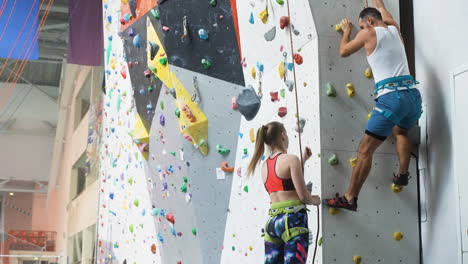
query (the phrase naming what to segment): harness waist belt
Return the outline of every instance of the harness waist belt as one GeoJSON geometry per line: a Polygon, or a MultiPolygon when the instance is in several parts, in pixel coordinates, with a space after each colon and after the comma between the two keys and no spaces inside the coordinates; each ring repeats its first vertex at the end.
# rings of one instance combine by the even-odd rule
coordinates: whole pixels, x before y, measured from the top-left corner
{"type": "Polygon", "coordinates": [[[280,202],[272,204],[270,209],[269,210],[269,215],[272,217],[282,214],[296,213],[302,210],[307,210],[307,207],[301,201],[297,200],[290,200],[288,201],[280,202]]]}
{"type": "Polygon", "coordinates": [[[406,76],[401,76],[393,77],[382,80],[375,84],[374,91],[375,94],[377,95],[379,91],[386,89],[395,90],[395,91],[412,89],[412,85],[413,86],[420,83],[414,79],[413,76],[409,75],[404,75],[406,76]]]}

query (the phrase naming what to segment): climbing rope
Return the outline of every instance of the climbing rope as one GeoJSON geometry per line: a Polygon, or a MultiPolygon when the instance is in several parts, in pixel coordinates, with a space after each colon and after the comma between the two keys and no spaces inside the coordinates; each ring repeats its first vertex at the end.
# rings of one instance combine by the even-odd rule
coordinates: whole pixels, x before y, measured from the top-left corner
{"type": "MultiPolygon", "coordinates": [[[[298,136],[300,156],[302,166],[304,167],[304,162],[302,154],[302,148],[300,119],[299,108],[298,94],[297,83],[295,65],[294,58],[292,63],[293,67],[293,74],[295,93],[296,109],[296,113],[298,136]]],[[[315,241],[315,245],[312,262],[313,264],[315,261],[318,243],[318,238],[320,230],[320,209],[318,204],[317,207],[317,229],[315,241]]],[[[290,36],[291,52],[291,58],[293,58],[294,54],[293,32],[290,28],[289,32],[290,36]]],[[[288,16],[291,20],[290,4],[290,0],[286,0],[287,6],[288,16]]]]}

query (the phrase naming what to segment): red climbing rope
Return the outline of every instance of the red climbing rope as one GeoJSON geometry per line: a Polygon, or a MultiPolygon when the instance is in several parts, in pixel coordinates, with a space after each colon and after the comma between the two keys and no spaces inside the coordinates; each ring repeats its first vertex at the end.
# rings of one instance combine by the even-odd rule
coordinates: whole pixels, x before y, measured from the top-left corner
{"type": "Polygon", "coordinates": [[[4,0],[1,7],[0,8],[0,17],[1,17],[8,2],[8,0],[4,0]]]}
{"type": "MultiPolygon", "coordinates": [[[[302,155],[302,148],[300,119],[299,108],[298,94],[297,83],[294,58],[293,60],[293,67],[294,85],[295,91],[296,109],[297,127],[298,133],[298,137],[300,153],[301,163],[303,167],[304,165],[304,161],[302,155]]],[[[317,229],[315,243],[315,247],[313,255],[312,263],[316,262],[315,261],[318,243],[318,238],[320,230],[320,209],[318,205],[317,206],[317,229]]],[[[293,34],[291,28],[289,30],[290,37],[291,51],[291,57],[294,57],[293,34]]],[[[286,0],[287,6],[288,16],[291,21],[290,5],[289,0],[286,0]]]]}
{"type": "MultiPolygon", "coordinates": [[[[16,5],[16,0],[15,0],[10,11],[10,13],[5,26],[3,30],[1,35],[0,36],[0,42],[3,38],[3,36],[8,26],[10,21],[16,5]]],[[[2,11],[3,13],[3,10],[2,11]]]]}

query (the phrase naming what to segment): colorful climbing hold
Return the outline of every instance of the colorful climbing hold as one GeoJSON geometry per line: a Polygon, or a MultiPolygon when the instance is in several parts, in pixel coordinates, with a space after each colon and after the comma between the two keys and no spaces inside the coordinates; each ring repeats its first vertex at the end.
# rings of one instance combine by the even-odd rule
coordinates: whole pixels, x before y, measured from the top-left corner
{"type": "Polygon", "coordinates": [[[175,224],[175,219],[172,213],[170,212],[168,213],[167,213],[165,217],[166,217],[166,220],[173,224],[175,224]]]}
{"type": "Polygon", "coordinates": [[[237,100],[237,98],[236,97],[232,97],[231,101],[232,109],[234,110],[238,109],[237,100]]]}
{"type": "Polygon", "coordinates": [[[339,162],[339,161],[336,154],[334,153],[333,153],[328,160],[328,163],[333,166],[338,164],[339,162]]]}
{"type": "Polygon", "coordinates": [[[280,96],[283,98],[285,98],[285,89],[281,89],[280,92],[280,96]]]}
{"type": "Polygon", "coordinates": [[[226,155],[230,153],[230,149],[228,149],[221,146],[223,145],[218,144],[217,143],[216,148],[219,154],[224,155],[226,155]]]}
{"type": "Polygon", "coordinates": [[[347,92],[349,97],[354,97],[355,95],[355,89],[353,84],[352,83],[348,83],[346,84],[347,92]]]}
{"type": "Polygon", "coordinates": [[[199,38],[203,40],[207,40],[209,37],[208,33],[205,29],[201,29],[198,31],[199,37],[199,38]]]}
{"type": "Polygon", "coordinates": [[[259,16],[261,20],[264,24],[267,22],[269,14],[268,11],[268,9],[266,9],[262,11],[259,15],[259,16]]]}
{"type": "Polygon", "coordinates": [[[250,84],[249,86],[243,89],[242,90],[239,95],[237,99],[237,102],[239,111],[245,118],[248,121],[252,120],[257,114],[260,108],[261,103],[260,99],[254,89],[250,84]]]}
{"type": "Polygon", "coordinates": [[[162,30],[166,32],[170,31],[170,28],[166,26],[164,26],[163,25],[162,30]]]}
{"type": "Polygon", "coordinates": [[[263,72],[264,70],[264,66],[261,62],[257,62],[256,64],[257,68],[260,72],[263,72]]]}
{"type": "Polygon", "coordinates": [[[138,199],[134,201],[134,204],[137,208],[139,205],[139,200],[138,199]]]}
{"type": "Polygon", "coordinates": [[[180,118],[180,109],[178,108],[176,108],[174,112],[177,117],[180,118]]]}
{"type": "Polygon", "coordinates": [[[209,3],[212,7],[215,7],[217,5],[217,1],[215,0],[210,0],[209,3]]]}
{"type": "Polygon", "coordinates": [[[285,66],[283,62],[281,62],[278,67],[278,72],[281,79],[283,79],[285,75],[285,66]]]}
{"type": "Polygon", "coordinates": [[[252,67],[250,72],[253,79],[256,79],[256,71],[255,67],[252,67]]]}
{"type": "Polygon", "coordinates": [[[279,101],[279,96],[278,98],[279,93],[277,92],[270,92],[271,100],[272,102],[279,101]]]}
{"type": "Polygon", "coordinates": [[[194,226],[194,228],[192,228],[192,234],[196,236],[197,234],[197,230],[194,226]]]}
{"type": "Polygon", "coordinates": [[[156,254],[157,250],[156,246],[157,245],[153,244],[151,246],[151,252],[154,254],[156,254]]]}
{"type": "Polygon", "coordinates": [[[134,47],[139,48],[141,47],[141,38],[139,34],[137,34],[133,39],[133,43],[134,47]]]}
{"type": "Polygon", "coordinates": [[[254,20],[255,22],[253,13],[252,11],[250,15],[249,22],[250,24],[254,24],[254,20]]]}
{"type": "Polygon", "coordinates": [[[156,9],[152,9],[151,12],[151,13],[155,19],[159,19],[160,18],[160,14],[159,9],[155,8],[156,9]]]}
{"type": "Polygon", "coordinates": [[[212,64],[208,59],[204,58],[201,61],[201,63],[204,69],[207,70],[210,68],[211,68],[212,64]]]}
{"type": "Polygon", "coordinates": [[[356,264],[360,264],[362,259],[361,256],[353,256],[353,262],[356,264]]]}
{"type": "Polygon", "coordinates": [[[165,65],[166,65],[168,60],[167,57],[164,57],[159,60],[160,64],[165,65]]]}
{"type": "Polygon", "coordinates": [[[299,128],[298,125],[296,125],[295,130],[297,132],[299,132],[299,130],[302,134],[306,121],[304,118],[300,117],[299,120],[299,128]]]}
{"type": "Polygon", "coordinates": [[[228,163],[225,160],[223,163],[222,161],[221,168],[222,171],[230,173],[234,171],[234,167],[229,167],[228,163]]]}
{"type": "Polygon", "coordinates": [[[392,183],[391,188],[394,193],[398,193],[402,191],[403,190],[403,186],[394,184],[393,185],[392,183]]]}
{"type": "Polygon", "coordinates": [[[393,234],[393,238],[397,241],[399,241],[403,239],[404,235],[402,232],[396,232],[393,234]]]}
{"type": "Polygon", "coordinates": [[[129,230],[132,234],[134,231],[134,226],[132,223],[129,227],[129,230]]]}
{"type": "Polygon", "coordinates": [[[283,5],[284,4],[284,0],[276,0],[276,1],[279,5],[283,5]]]}
{"type": "Polygon", "coordinates": [[[290,24],[290,18],[287,16],[282,16],[280,19],[280,28],[283,29],[286,27],[288,27],[290,24]]]}
{"type": "Polygon", "coordinates": [[[333,85],[329,82],[327,82],[326,87],[326,92],[327,96],[332,97],[336,97],[336,91],[333,85]]]}
{"type": "Polygon", "coordinates": [[[251,128],[249,134],[250,141],[253,143],[255,142],[255,133],[254,128],[251,128]]]}
{"type": "Polygon", "coordinates": [[[279,107],[278,112],[278,116],[283,117],[287,114],[287,108],[285,107],[279,107]]]}
{"type": "Polygon", "coordinates": [[[248,193],[249,191],[249,189],[247,185],[245,185],[243,189],[244,191],[244,192],[248,193]]]}
{"type": "Polygon", "coordinates": [[[335,215],[339,214],[340,210],[336,208],[329,208],[328,211],[331,215],[335,215]]]}
{"type": "Polygon", "coordinates": [[[165,126],[165,118],[163,114],[161,114],[160,117],[160,124],[161,126],[165,126]]]}
{"type": "Polygon", "coordinates": [[[150,50],[150,58],[152,61],[155,57],[160,48],[159,45],[151,41],[148,41],[148,47],[150,50]]]}
{"type": "Polygon", "coordinates": [[[342,29],[341,24],[337,24],[335,25],[335,29],[338,33],[338,31],[342,31],[342,29]]]}
{"type": "Polygon", "coordinates": [[[357,164],[357,158],[351,158],[350,157],[349,162],[352,168],[354,168],[357,164]]]}
{"type": "Polygon", "coordinates": [[[366,69],[364,73],[365,77],[370,78],[368,79],[373,78],[373,73],[371,68],[370,67],[366,68],[366,69]]]}
{"type": "Polygon", "coordinates": [[[303,57],[299,54],[297,53],[293,55],[293,58],[296,63],[296,64],[301,65],[303,62],[303,57]]]}

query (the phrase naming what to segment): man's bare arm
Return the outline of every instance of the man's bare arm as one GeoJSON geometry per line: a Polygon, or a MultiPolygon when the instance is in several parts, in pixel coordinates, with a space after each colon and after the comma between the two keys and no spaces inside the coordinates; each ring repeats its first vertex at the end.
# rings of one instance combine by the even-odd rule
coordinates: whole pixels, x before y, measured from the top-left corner
{"type": "Polygon", "coordinates": [[[391,25],[395,26],[399,31],[400,29],[400,28],[397,22],[396,22],[391,14],[386,8],[383,2],[383,0],[372,0],[373,2],[374,7],[379,10],[379,11],[382,15],[383,20],[387,25],[391,25]]]}
{"type": "Polygon", "coordinates": [[[365,35],[365,31],[360,31],[352,41],[351,38],[351,34],[352,24],[349,20],[345,19],[341,21],[341,26],[343,30],[343,37],[341,41],[340,46],[339,52],[341,57],[346,57],[356,52],[362,48],[364,47],[366,38],[365,35]]]}

